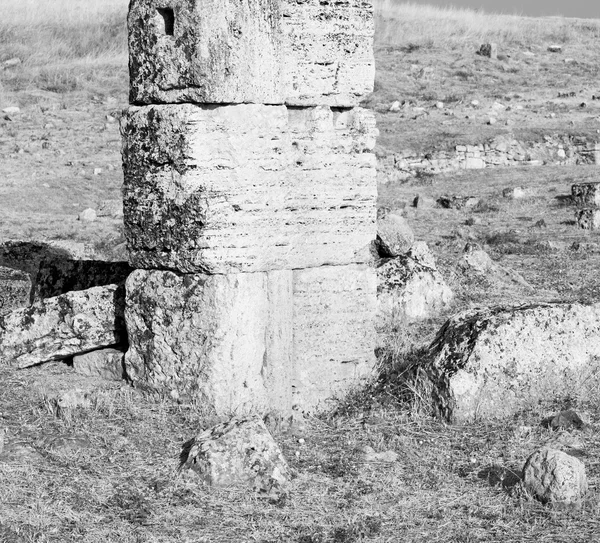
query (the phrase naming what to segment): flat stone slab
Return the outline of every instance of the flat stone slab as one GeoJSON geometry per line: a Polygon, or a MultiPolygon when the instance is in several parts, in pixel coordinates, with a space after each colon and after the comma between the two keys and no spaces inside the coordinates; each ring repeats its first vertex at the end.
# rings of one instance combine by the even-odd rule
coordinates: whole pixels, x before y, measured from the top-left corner
{"type": "Polygon", "coordinates": [[[124,305],[123,285],[109,285],[65,294],[39,301],[24,309],[19,309],[0,317],[0,363],[21,368],[53,360],[58,360],[103,347],[115,346],[125,342],[126,336],[123,317],[124,305]]]}
{"type": "Polygon", "coordinates": [[[202,2],[145,0],[133,0],[130,4],[128,20],[130,63],[130,102],[139,104],[192,102],[218,104],[244,103],[306,105],[356,106],[373,88],[374,74],[373,39],[374,29],[372,3],[359,0],[352,0],[344,3],[314,0],[257,0],[253,2],[226,0],[206,0],[202,2]]]}
{"type": "Polygon", "coordinates": [[[374,366],[375,337],[373,323],[376,284],[374,270],[365,266],[353,265],[311,269],[220,275],[178,275],[172,272],[136,270],[127,281],[126,319],[130,346],[125,358],[127,373],[136,386],[146,387],[174,398],[196,398],[219,414],[273,411],[288,413],[293,409],[309,411],[322,407],[333,396],[340,394],[366,377],[374,366]]]}
{"type": "Polygon", "coordinates": [[[561,398],[570,397],[582,401],[592,398],[600,384],[600,304],[588,305],[559,303],[513,307],[497,307],[458,313],[444,324],[430,348],[430,358],[422,365],[436,389],[434,407],[445,419],[471,421],[483,419],[505,418],[522,410],[561,398]]]}
{"type": "Polygon", "coordinates": [[[373,113],[360,108],[338,113],[327,107],[293,108],[249,104],[217,107],[186,104],[131,108],[122,126],[124,137],[124,221],[131,263],[136,268],[177,270],[186,273],[231,273],[291,269],[365,262],[369,257],[365,249],[376,236],[376,159],[372,151],[377,133],[373,113]]]}

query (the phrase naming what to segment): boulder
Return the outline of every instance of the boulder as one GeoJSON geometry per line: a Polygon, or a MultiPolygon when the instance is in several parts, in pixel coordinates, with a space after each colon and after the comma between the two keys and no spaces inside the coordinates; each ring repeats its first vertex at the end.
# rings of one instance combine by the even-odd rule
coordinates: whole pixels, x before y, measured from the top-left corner
{"type": "Polygon", "coordinates": [[[201,3],[173,0],[167,3],[157,0],[135,0],[130,3],[128,20],[130,63],[130,102],[139,104],[184,102],[222,104],[245,103],[285,104],[306,106],[323,104],[339,107],[355,107],[373,88],[374,71],[373,42],[373,8],[370,2],[351,0],[343,5],[312,0],[300,3],[293,0],[260,0],[251,3],[228,0],[207,0],[201,3]]]}
{"type": "Polygon", "coordinates": [[[108,348],[89,352],[79,355],[73,356],[73,368],[76,373],[83,375],[99,377],[108,380],[122,380],[124,375],[124,351],[112,348],[108,348]]]}
{"type": "Polygon", "coordinates": [[[543,448],[530,455],[523,468],[523,483],[526,490],[534,497],[543,503],[547,503],[555,505],[579,505],[588,489],[587,479],[584,465],[580,460],[561,451],[547,448],[543,448]]]}
{"type": "Polygon", "coordinates": [[[28,306],[30,304],[32,285],[31,278],[27,273],[17,270],[0,266],[0,316],[9,313],[14,310],[28,306]]]}
{"type": "Polygon", "coordinates": [[[21,368],[52,360],[58,360],[99,348],[118,345],[125,342],[126,338],[123,316],[124,306],[124,287],[116,285],[109,285],[65,294],[39,301],[24,309],[19,309],[0,317],[0,362],[21,368]]]}
{"type": "Polygon", "coordinates": [[[388,318],[397,319],[405,319],[412,321],[425,319],[438,314],[450,305],[453,299],[453,294],[440,273],[433,267],[429,266],[430,260],[421,261],[411,258],[410,254],[384,260],[377,269],[378,283],[377,293],[378,301],[378,322],[385,322],[388,318]]]}
{"type": "Polygon", "coordinates": [[[292,474],[280,449],[261,419],[234,418],[230,421],[205,430],[184,445],[180,458],[181,462],[180,469],[190,469],[199,475],[203,482],[214,487],[249,488],[261,494],[278,495],[286,492],[292,474]]]}
{"type": "Polygon", "coordinates": [[[231,273],[293,269],[360,262],[360,251],[374,239],[376,228],[376,161],[373,149],[376,134],[374,114],[361,108],[336,112],[327,107],[295,108],[247,104],[224,106],[182,104],[130,108],[123,125],[124,203],[124,221],[131,262],[134,267],[152,269],[171,269],[187,273],[231,273]]]}
{"type": "Polygon", "coordinates": [[[387,210],[382,213],[378,213],[377,224],[377,243],[379,255],[385,258],[399,256],[406,253],[414,243],[414,234],[406,219],[399,214],[387,210]]]}
{"type": "Polygon", "coordinates": [[[429,356],[423,364],[424,373],[428,375],[435,386],[434,407],[445,419],[472,421],[482,419],[506,418],[522,410],[567,397],[585,401],[593,397],[600,383],[600,304],[588,305],[560,303],[550,303],[512,307],[496,307],[464,311],[455,315],[442,326],[430,348],[429,356]]]}
{"type": "Polygon", "coordinates": [[[465,247],[463,256],[459,262],[458,267],[466,274],[472,274],[483,277],[492,283],[499,283],[519,285],[528,289],[532,289],[531,285],[517,272],[509,268],[500,265],[493,261],[489,255],[475,244],[469,242],[465,247]]]}

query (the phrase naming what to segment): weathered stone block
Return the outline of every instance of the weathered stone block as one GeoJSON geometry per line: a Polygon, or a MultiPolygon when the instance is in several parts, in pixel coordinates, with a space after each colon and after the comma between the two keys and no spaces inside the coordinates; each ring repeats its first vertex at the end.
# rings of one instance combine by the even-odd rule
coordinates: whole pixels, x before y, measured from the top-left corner
{"type": "Polygon", "coordinates": [[[65,294],[40,301],[27,308],[16,310],[0,318],[0,359],[3,363],[21,368],[52,360],[58,360],[77,354],[103,347],[114,346],[125,342],[126,336],[123,319],[124,301],[123,286],[110,285],[65,294]]]}
{"type": "Polygon", "coordinates": [[[583,401],[595,399],[600,382],[600,304],[588,305],[555,303],[508,308],[500,307],[458,313],[443,325],[431,347],[431,359],[423,365],[437,386],[437,409],[448,419],[471,420],[507,417],[521,410],[560,398],[570,397],[583,401]]]}
{"type": "Polygon", "coordinates": [[[82,354],[73,357],[73,368],[76,373],[89,376],[98,377],[108,380],[122,380],[124,376],[124,351],[112,348],[101,349],[82,354]]]}
{"type": "Polygon", "coordinates": [[[308,411],[324,406],[328,399],[356,384],[370,372],[374,363],[374,345],[373,318],[376,289],[374,271],[366,266],[352,265],[304,270],[264,272],[220,275],[178,275],[172,272],[136,270],[128,277],[126,317],[130,346],[125,359],[127,373],[134,383],[179,398],[197,398],[220,414],[245,413],[270,410],[287,413],[293,408],[308,411]]]}
{"type": "Polygon", "coordinates": [[[576,220],[579,227],[583,229],[595,230],[600,228],[600,209],[592,208],[584,208],[576,211],[576,220]]]}
{"type": "Polygon", "coordinates": [[[356,106],[366,94],[372,92],[374,75],[373,38],[373,11],[371,3],[364,0],[351,0],[343,4],[331,1],[267,0],[209,0],[201,3],[182,0],[132,0],[129,11],[130,99],[131,103],[263,103],[268,104],[356,106]]]}
{"type": "Polygon", "coordinates": [[[596,182],[597,183],[581,183],[572,185],[571,190],[571,196],[574,204],[580,207],[600,207],[600,183],[596,182]]]}
{"type": "Polygon", "coordinates": [[[229,273],[301,268],[330,264],[337,265],[361,261],[357,254],[374,239],[376,226],[376,175],[374,149],[376,131],[373,113],[359,108],[343,112],[332,112],[328,107],[288,108],[284,106],[238,105],[217,107],[187,105],[132,107],[123,125],[124,197],[125,230],[132,264],[137,268],[171,269],[189,273],[229,273]]]}
{"type": "Polygon", "coordinates": [[[0,266],[0,315],[6,314],[14,310],[28,306],[30,303],[32,285],[30,277],[27,273],[17,270],[0,266]]]}

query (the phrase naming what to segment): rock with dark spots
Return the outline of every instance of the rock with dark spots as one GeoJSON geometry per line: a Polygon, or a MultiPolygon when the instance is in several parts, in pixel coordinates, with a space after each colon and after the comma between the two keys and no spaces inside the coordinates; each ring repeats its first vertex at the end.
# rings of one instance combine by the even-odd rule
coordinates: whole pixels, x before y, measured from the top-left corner
{"type": "Polygon", "coordinates": [[[76,372],[82,375],[94,376],[109,380],[122,380],[124,375],[124,351],[112,348],[107,348],[93,351],[79,355],[73,356],[73,367],[76,372]]]}
{"type": "Polygon", "coordinates": [[[497,44],[493,43],[485,43],[480,46],[478,53],[482,56],[487,57],[491,59],[498,59],[498,51],[497,44]]]}
{"type": "Polygon", "coordinates": [[[447,209],[459,209],[470,208],[475,206],[481,202],[479,198],[471,196],[442,196],[436,200],[438,206],[447,209]]]}
{"type": "Polygon", "coordinates": [[[453,299],[453,294],[440,273],[435,268],[435,260],[433,267],[408,255],[404,255],[391,259],[385,259],[377,269],[378,283],[377,287],[379,322],[383,323],[389,319],[398,320],[406,319],[410,321],[426,319],[437,314],[450,305],[453,299]]]}
{"type": "Polygon", "coordinates": [[[454,316],[443,325],[431,346],[429,356],[422,366],[425,375],[429,375],[435,387],[434,408],[448,420],[472,420],[504,418],[518,412],[559,398],[570,397],[583,401],[593,398],[600,383],[600,304],[588,305],[560,303],[513,306],[463,311],[454,316]]]}
{"type": "Polygon", "coordinates": [[[386,213],[380,213],[377,219],[377,244],[379,255],[384,258],[388,258],[402,255],[406,253],[414,243],[414,234],[407,220],[399,214],[390,211],[386,213]]]}
{"type": "Polygon", "coordinates": [[[580,504],[588,489],[587,479],[584,464],[578,459],[559,450],[544,448],[533,453],[527,460],[523,468],[523,483],[526,490],[534,497],[545,504],[575,506],[580,504]]]}
{"type": "Polygon", "coordinates": [[[579,207],[600,207],[600,182],[594,182],[592,183],[580,183],[572,185],[571,190],[571,198],[573,203],[579,207]]]}
{"type": "Polygon", "coordinates": [[[0,316],[20,308],[26,307],[30,304],[31,296],[32,284],[30,276],[26,273],[22,271],[0,266],[0,316]]]}
{"type": "Polygon", "coordinates": [[[81,353],[99,348],[119,345],[127,340],[124,325],[124,286],[109,285],[65,294],[39,301],[27,308],[13,311],[0,318],[0,359],[2,363],[21,368],[52,360],[59,360],[81,353]]]}
{"type": "Polygon", "coordinates": [[[576,210],[576,221],[578,226],[582,229],[595,230],[600,228],[600,209],[592,208],[585,208],[576,210]]]}
{"type": "Polygon", "coordinates": [[[373,113],[360,108],[336,112],[327,107],[301,108],[247,104],[223,106],[180,104],[131,108],[123,122],[124,222],[132,266],[149,269],[171,269],[186,273],[230,273],[293,269],[364,262],[369,255],[360,251],[376,237],[376,160],[373,151],[376,131],[373,113]]]}
{"type": "Polygon", "coordinates": [[[272,496],[276,496],[286,492],[292,474],[279,447],[260,418],[252,419],[235,418],[230,421],[205,430],[185,445],[180,456],[182,468],[191,469],[199,475],[203,482],[211,486],[220,487],[249,488],[258,493],[272,496]]]}

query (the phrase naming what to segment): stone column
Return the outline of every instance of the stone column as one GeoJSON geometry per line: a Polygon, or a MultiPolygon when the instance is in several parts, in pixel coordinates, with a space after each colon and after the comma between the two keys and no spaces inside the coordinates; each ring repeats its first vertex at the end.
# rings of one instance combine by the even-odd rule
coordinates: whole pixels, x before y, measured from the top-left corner
{"type": "Polygon", "coordinates": [[[376,282],[368,248],[376,229],[375,121],[372,113],[357,106],[372,89],[374,73],[372,5],[359,1],[339,2],[275,0],[131,0],[129,15],[131,106],[122,122],[125,228],[131,264],[137,269],[128,279],[126,316],[130,346],[125,363],[133,383],[182,399],[194,399],[222,414],[273,411],[288,415],[293,409],[311,411],[325,407],[328,400],[365,380],[374,366],[376,282]]]}

